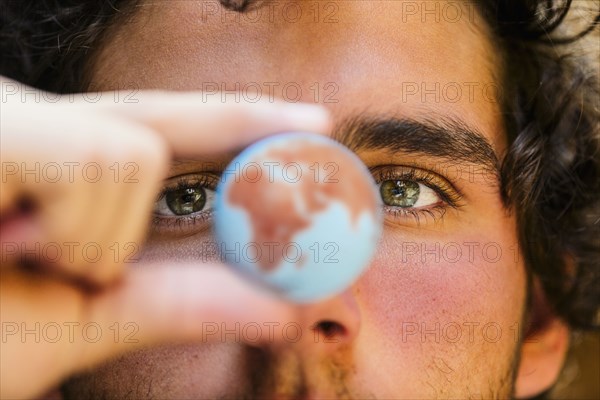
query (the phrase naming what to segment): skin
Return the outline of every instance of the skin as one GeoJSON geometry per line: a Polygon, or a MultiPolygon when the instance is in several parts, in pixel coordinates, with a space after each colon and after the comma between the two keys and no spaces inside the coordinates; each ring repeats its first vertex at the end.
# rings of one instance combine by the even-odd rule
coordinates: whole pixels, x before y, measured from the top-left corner
{"type": "Polygon", "coordinates": [[[207,154],[240,146],[262,136],[288,129],[327,131],[328,114],[320,107],[280,103],[232,104],[201,102],[201,93],[173,93],[139,92],[138,103],[123,107],[113,102],[113,93],[105,92],[92,103],[80,96],[51,101],[22,101],[19,92],[57,98],[0,77],[4,97],[0,154],[3,178],[0,187],[0,243],[2,260],[0,266],[0,311],[2,330],[0,377],[0,398],[34,398],[76,372],[132,349],[165,342],[178,342],[198,339],[204,331],[203,321],[269,321],[294,314],[292,308],[266,292],[258,290],[222,265],[205,263],[199,270],[196,262],[174,268],[173,263],[144,263],[144,268],[125,268],[125,259],[145,234],[158,191],[165,177],[172,155],[207,154]],[[110,176],[111,166],[133,161],[137,167],[136,183],[110,176]],[[62,168],[67,165],[94,165],[102,174],[87,174],[62,168]],[[120,327],[137,330],[136,338],[121,336],[120,327]],[[86,246],[100,250],[96,254],[81,251],[86,246]],[[218,139],[212,134],[217,126],[220,133],[218,139]],[[202,136],[210,140],[210,146],[203,143],[202,136]]]}
{"type": "MultiPolygon", "coordinates": [[[[383,150],[357,152],[368,167],[410,165],[439,174],[463,192],[460,209],[448,207],[442,218],[421,215],[418,222],[411,216],[386,215],[384,235],[376,256],[366,273],[347,291],[324,302],[301,307],[294,321],[301,327],[302,337],[296,342],[285,338],[276,326],[273,337],[258,346],[230,337],[216,342],[166,346],[131,354],[71,381],[65,392],[72,395],[93,392],[111,397],[220,397],[263,396],[267,398],[507,398],[513,394],[525,312],[526,272],[517,247],[515,218],[502,205],[496,181],[481,173],[464,174],[458,179],[444,172],[452,162],[429,156],[383,150]],[[457,244],[462,249],[462,257],[408,254],[403,246],[407,241],[429,249],[457,244]],[[327,333],[321,324],[316,341],[312,328],[321,321],[333,321],[338,329],[327,333]],[[467,243],[476,243],[471,257],[467,243]],[[495,249],[502,249],[496,260],[495,249]]],[[[223,83],[227,89],[253,82],[297,83],[303,90],[302,101],[316,102],[311,86],[335,82],[337,103],[327,103],[337,124],[360,113],[415,119],[458,118],[482,135],[500,158],[505,145],[499,105],[478,89],[471,100],[464,89],[460,101],[416,95],[401,98],[407,83],[446,84],[452,82],[498,83],[495,51],[482,20],[466,8],[459,22],[421,20],[420,15],[403,19],[403,2],[335,2],[335,23],[314,22],[311,16],[293,24],[283,18],[280,4],[271,23],[266,9],[260,22],[222,22],[223,15],[231,21],[235,16],[216,7],[216,13],[204,13],[200,2],[149,2],[137,10],[132,20],[115,28],[92,63],[92,89],[111,90],[133,87],[169,90],[206,90],[208,82],[223,83]]],[[[201,244],[212,240],[209,220],[177,230],[162,225],[151,227],[142,261],[157,262],[168,260],[197,261],[201,244]]],[[[175,164],[169,175],[202,174],[208,160],[223,166],[233,154],[225,153],[175,164]]],[[[466,163],[457,166],[462,172],[483,170],[466,163]]],[[[308,15],[308,3],[298,5],[308,15]]]]}

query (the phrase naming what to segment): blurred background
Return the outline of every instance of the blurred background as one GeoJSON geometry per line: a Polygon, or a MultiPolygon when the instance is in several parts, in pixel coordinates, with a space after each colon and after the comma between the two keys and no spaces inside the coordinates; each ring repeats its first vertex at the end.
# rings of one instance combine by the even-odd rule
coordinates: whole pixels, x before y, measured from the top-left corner
{"type": "MultiPolygon", "coordinates": [[[[600,331],[583,333],[574,333],[570,350],[561,377],[549,395],[548,399],[591,399],[600,400],[600,331]]],[[[580,62],[588,64],[590,73],[600,79],[600,27],[596,26],[595,30],[577,44],[568,46],[568,52],[580,58],[580,62]]],[[[581,31],[582,27],[589,26],[600,11],[600,0],[573,0],[571,11],[563,30],[567,35],[581,31]]],[[[600,310],[596,322],[600,324],[600,310]]],[[[562,51],[559,45],[556,50],[562,51]]],[[[596,103],[596,107],[600,107],[600,103],[596,103]]]]}
{"type": "Polygon", "coordinates": [[[585,334],[575,334],[572,339],[572,346],[568,355],[561,377],[549,395],[548,399],[592,399],[596,400],[600,399],[600,332],[589,332],[585,334]]]}

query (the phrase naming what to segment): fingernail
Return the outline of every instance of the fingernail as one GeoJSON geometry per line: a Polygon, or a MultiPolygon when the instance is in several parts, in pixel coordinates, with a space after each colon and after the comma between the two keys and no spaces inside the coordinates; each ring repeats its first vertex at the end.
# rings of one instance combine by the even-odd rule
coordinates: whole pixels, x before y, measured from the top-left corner
{"type": "Polygon", "coordinates": [[[288,121],[295,125],[297,129],[303,129],[320,131],[324,131],[328,129],[330,124],[330,112],[324,107],[320,105],[303,103],[285,103],[282,109],[282,116],[288,121]]]}

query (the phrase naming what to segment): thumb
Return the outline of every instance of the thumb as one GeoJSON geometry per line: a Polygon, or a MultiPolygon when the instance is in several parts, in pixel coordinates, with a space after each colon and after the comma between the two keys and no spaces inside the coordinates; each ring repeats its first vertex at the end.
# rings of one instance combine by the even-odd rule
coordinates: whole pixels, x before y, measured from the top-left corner
{"type": "Polygon", "coordinates": [[[266,323],[276,324],[280,321],[291,321],[294,313],[293,307],[256,288],[223,265],[156,265],[137,266],[124,275],[122,280],[109,288],[94,294],[83,294],[73,286],[64,282],[9,269],[2,271],[1,311],[3,331],[1,367],[2,387],[0,397],[29,397],[39,395],[71,375],[129,351],[162,343],[203,342],[217,340],[217,336],[207,336],[206,328],[224,324],[266,323]]]}
{"type": "Polygon", "coordinates": [[[125,340],[114,341],[112,337],[106,337],[106,344],[101,347],[92,346],[82,355],[80,360],[83,364],[94,363],[105,358],[108,352],[120,353],[131,348],[164,342],[215,340],[206,335],[205,328],[209,325],[258,323],[259,324],[282,321],[292,321],[294,313],[293,306],[244,279],[224,265],[205,264],[201,265],[180,264],[167,266],[161,265],[144,266],[126,275],[124,280],[116,289],[91,300],[87,315],[89,319],[107,324],[117,322],[124,323],[133,322],[139,329],[129,342],[125,340]],[[131,346],[135,340],[137,346],[131,346]]]}

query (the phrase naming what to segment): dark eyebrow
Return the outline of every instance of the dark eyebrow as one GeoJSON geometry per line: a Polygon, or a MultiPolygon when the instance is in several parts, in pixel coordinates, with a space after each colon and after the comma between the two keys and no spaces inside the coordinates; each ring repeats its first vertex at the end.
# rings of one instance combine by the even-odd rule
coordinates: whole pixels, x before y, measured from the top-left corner
{"type": "Polygon", "coordinates": [[[419,120],[380,116],[359,115],[345,120],[335,127],[333,137],[356,153],[362,150],[386,150],[390,152],[401,152],[440,158],[453,162],[463,162],[477,164],[483,167],[487,170],[498,171],[498,159],[489,141],[480,133],[462,121],[456,119],[443,117],[419,120]]]}

